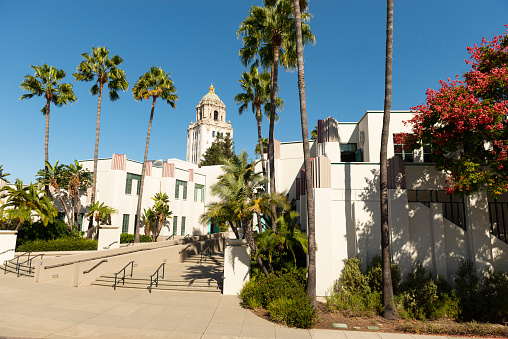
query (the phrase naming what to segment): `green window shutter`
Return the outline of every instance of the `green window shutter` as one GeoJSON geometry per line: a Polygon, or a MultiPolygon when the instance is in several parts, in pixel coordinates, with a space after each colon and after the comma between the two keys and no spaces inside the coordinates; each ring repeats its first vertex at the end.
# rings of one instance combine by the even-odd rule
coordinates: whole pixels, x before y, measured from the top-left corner
{"type": "Polygon", "coordinates": [[[174,236],[177,235],[177,228],[178,220],[178,216],[174,216],[173,219],[173,234],[174,236]]]}
{"type": "Polygon", "coordinates": [[[197,184],[195,184],[194,195],[194,201],[196,202],[197,200],[199,185],[197,184]]]}
{"type": "Polygon", "coordinates": [[[187,198],[187,182],[183,182],[183,199],[186,200],[187,198]]]}
{"type": "Polygon", "coordinates": [[[131,194],[132,186],[132,180],[129,176],[129,174],[127,174],[126,185],[125,190],[125,194],[131,194]]]}
{"type": "Polygon", "coordinates": [[[184,236],[185,234],[185,225],[186,217],[184,216],[182,216],[181,225],[181,235],[184,236]]]}
{"type": "Polygon", "coordinates": [[[128,233],[129,219],[130,215],[128,214],[123,214],[122,229],[122,233],[128,233]]]}
{"type": "Polygon", "coordinates": [[[204,195],[205,189],[203,184],[201,187],[201,202],[204,202],[205,198],[204,200],[204,195]]]}
{"type": "Polygon", "coordinates": [[[178,199],[179,197],[179,180],[176,180],[175,187],[175,199],[178,199]]]}

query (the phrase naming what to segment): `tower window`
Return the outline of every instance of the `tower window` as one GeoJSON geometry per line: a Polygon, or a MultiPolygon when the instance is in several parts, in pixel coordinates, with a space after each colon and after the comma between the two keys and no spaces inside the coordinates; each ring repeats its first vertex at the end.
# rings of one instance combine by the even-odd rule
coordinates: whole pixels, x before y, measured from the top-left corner
{"type": "Polygon", "coordinates": [[[216,137],[215,136],[215,131],[212,131],[212,138],[216,137]]]}
{"type": "Polygon", "coordinates": [[[218,121],[218,112],[216,111],[214,111],[214,121],[218,121]]]}

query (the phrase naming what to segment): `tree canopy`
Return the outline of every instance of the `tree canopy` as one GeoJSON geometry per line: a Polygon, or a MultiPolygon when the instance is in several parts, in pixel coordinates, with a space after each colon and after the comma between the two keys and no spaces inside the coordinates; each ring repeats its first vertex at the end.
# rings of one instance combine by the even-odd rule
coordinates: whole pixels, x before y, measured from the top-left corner
{"type": "Polygon", "coordinates": [[[508,34],[495,36],[490,42],[484,38],[479,46],[467,47],[471,59],[466,61],[472,68],[460,79],[457,75],[454,80],[440,81],[441,88],[437,90],[428,89],[426,93],[427,97],[424,104],[414,107],[414,117],[408,122],[412,129],[411,133],[402,135],[400,140],[414,149],[427,145],[432,147],[432,156],[436,169],[446,171],[448,175],[446,188],[448,192],[467,195],[480,190],[489,190],[494,197],[508,191],[508,127],[507,123],[508,103],[508,34]]]}
{"type": "Polygon", "coordinates": [[[206,151],[203,155],[203,159],[200,161],[199,166],[223,165],[226,159],[230,159],[234,154],[234,145],[229,133],[226,133],[223,137],[221,134],[217,135],[216,139],[206,151]]]}

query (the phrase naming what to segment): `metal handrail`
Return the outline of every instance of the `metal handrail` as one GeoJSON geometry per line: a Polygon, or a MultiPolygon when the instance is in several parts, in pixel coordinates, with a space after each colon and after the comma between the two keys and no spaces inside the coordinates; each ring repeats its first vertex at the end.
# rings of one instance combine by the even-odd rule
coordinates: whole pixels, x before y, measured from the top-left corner
{"type": "Polygon", "coordinates": [[[174,238],[174,234],[170,235],[172,236],[167,237],[165,241],[167,241],[174,238]]]}
{"type": "Polygon", "coordinates": [[[20,273],[19,274],[20,268],[23,264],[27,263],[27,264],[29,268],[29,274],[33,273],[32,272],[32,260],[40,256],[42,260],[44,254],[39,254],[31,258],[30,257],[30,253],[28,253],[28,259],[20,263],[18,261],[16,265],[17,277],[19,277],[20,273]]]}
{"type": "Polygon", "coordinates": [[[122,281],[122,285],[126,284],[125,283],[125,275],[126,275],[125,271],[128,266],[131,265],[131,268],[130,277],[132,277],[134,261],[131,261],[120,270],[119,272],[115,273],[115,281],[113,286],[114,288],[114,290],[116,290],[117,282],[117,277],[123,270],[123,276],[119,279],[122,281]]]}
{"type": "Polygon", "coordinates": [[[185,250],[191,246],[191,244],[188,244],[185,248],[180,251],[179,254],[183,253],[185,250]]]}
{"type": "Polygon", "coordinates": [[[150,276],[151,282],[149,287],[148,288],[148,289],[151,294],[153,284],[155,283],[156,287],[158,287],[159,276],[159,272],[162,266],[162,274],[161,278],[164,279],[164,273],[165,263],[162,263],[159,267],[155,272],[155,273],[150,276]],[[157,276],[155,279],[155,281],[153,278],[156,274],[157,276]]]}
{"type": "Polygon", "coordinates": [[[10,251],[15,251],[14,247],[13,249],[8,249],[2,252],[0,252],[0,255],[6,253],[10,251]]]}
{"type": "Polygon", "coordinates": [[[24,256],[28,254],[28,258],[30,257],[30,253],[32,252],[25,252],[20,255],[12,259],[8,260],[4,262],[4,274],[8,273],[7,272],[7,263],[12,262],[15,260],[16,260],[16,269],[19,263],[19,259],[24,256]]]}
{"type": "Polygon", "coordinates": [[[202,263],[203,259],[206,255],[207,251],[208,253],[208,255],[211,260],[212,251],[211,253],[211,248],[210,246],[208,247],[204,250],[201,253],[200,264],[202,263]]]}
{"type": "Polygon", "coordinates": [[[102,248],[104,249],[108,249],[114,244],[119,242],[117,241],[115,241],[113,242],[107,246],[105,247],[102,248]]]}
{"type": "Polygon", "coordinates": [[[108,262],[108,260],[106,259],[104,259],[102,260],[95,265],[89,269],[85,271],[83,271],[83,274],[85,274],[89,273],[103,263],[108,262]]]}

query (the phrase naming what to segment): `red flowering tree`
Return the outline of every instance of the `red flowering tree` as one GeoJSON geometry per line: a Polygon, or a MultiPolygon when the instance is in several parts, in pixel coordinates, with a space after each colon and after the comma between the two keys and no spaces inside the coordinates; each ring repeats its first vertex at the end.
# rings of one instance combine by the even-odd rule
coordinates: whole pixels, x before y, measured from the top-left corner
{"type": "Polygon", "coordinates": [[[427,89],[426,103],[412,108],[415,116],[407,122],[412,126],[412,133],[402,135],[402,142],[414,149],[427,145],[432,146],[432,158],[437,170],[445,170],[448,174],[447,186],[448,193],[470,194],[479,190],[489,190],[494,197],[508,190],[508,34],[506,33],[487,41],[484,37],[480,46],[468,47],[470,59],[465,62],[471,66],[471,70],[464,74],[461,81],[457,75],[456,80],[440,81],[441,87],[438,91],[427,89]]]}

